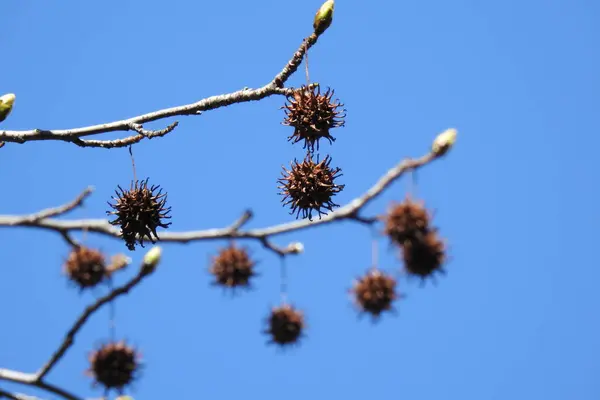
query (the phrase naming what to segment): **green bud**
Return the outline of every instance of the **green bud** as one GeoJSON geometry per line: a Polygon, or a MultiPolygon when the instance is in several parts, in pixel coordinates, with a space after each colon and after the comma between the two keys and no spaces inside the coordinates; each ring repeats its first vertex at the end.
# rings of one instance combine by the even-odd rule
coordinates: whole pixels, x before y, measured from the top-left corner
{"type": "Polygon", "coordinates": [[[443,132],[438,135],[434,141],[432,147],[432,151],[437,157],[444,155],[454,144],[456,140],[457,136],[457,129],[451,128],[443,132]]]}
{"type": "Polygon", "coordinates": [[[10,93],[2,96],[0,96],[0,122],[4,121],[8,116],[12,110],[12,108],[16,98],[16,94],[10,93]]]}
{"type": "Polygon", "coordinates": [[[142,267],[145,273],[150,273],[154,271],[156,267],[159,263],[161,259],[162,250],[160,246],[155,246],[147,252],[144,257],[142,267]]]}
{"type": "Polygon", "coordinates": [[[293,242],[288,245],[288,251],[292,254],[299,254],[304,252],[304,247],[303,243],[299,242],[293,242]]]}
{"type": "Polygon", "coordinates": [[[315,33],[318,35],[322,34],[327,28],[331,25],[333,16],[334,8],[334,0],[327,0],[319,9],[315,16],[313,25],[315,33]]]}

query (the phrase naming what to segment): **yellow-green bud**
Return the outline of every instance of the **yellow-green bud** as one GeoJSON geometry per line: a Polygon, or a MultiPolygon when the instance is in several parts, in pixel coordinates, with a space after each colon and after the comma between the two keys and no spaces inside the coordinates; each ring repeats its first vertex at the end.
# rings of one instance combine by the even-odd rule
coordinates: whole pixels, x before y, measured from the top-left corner
{"type": "Polygon", "coordinates": [[[304,247],[303,243],[299,242],[293,242],[288,245],[288,251],[292,254],[299,254],[304,252],[304,247]]]}
{"type": "Polygon", "coordinates": [[[434,141],[432,147],[432,151],[437,157],[444,155],[454,144],[456,140],[457,136],[457,129],[451,128],[443,132],[438,135],[434,141]]]}
{"type": "Polygon", "coordinates": [[[114,399],[117,400],[134,400],[134,398],[130,396],[121,395],[123,396],[118,396],[118,397],[114,399]]]}
{"type": "Polygon", "coordinates": [[[315,16],[313,25],[315,33],[318,35],[322,34],[327,28],[331,25],[333,16],[334,8],[334,0],[327,0],[319,9],[315,16]]]}
{"type": "Polygon", "coordinates": [[[0,122],[4,121],[7,118],[11,111],[16,98],[16,94],[10,93],[2,96],[0,96],[0,122]]]}
{"type": "Polygon", "coordinates": [[[145,273],[150,273],[154,271],[156,267],[159,263],[161,259],[162,250],[160,246],[155,246],[147,252],[144,257],[142,267],[145,273]]]}

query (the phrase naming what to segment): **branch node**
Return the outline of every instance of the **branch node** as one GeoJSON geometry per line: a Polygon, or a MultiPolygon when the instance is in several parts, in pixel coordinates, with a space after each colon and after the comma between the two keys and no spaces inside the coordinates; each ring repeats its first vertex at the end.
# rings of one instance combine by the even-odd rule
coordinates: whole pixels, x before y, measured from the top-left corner
{"type": "Polygon", "coordinates": [[[253,216],[253,211],[249,209],[244,212],[242,216],[237,220],[229,227],[229,231],[231,231],[231,233],[237,233],[241,227],[245,225],[253,216]]]}

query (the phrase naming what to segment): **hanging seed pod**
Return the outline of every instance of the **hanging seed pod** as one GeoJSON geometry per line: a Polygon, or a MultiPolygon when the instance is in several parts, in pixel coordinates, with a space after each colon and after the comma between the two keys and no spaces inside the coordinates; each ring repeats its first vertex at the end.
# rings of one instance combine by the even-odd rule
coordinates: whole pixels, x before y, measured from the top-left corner
{"type": "Polygon", "coordinates": [[[118,342],[112,342],[104,345],[90,355],[89,359],[90,363],[90,367],[87,373],[95,379],[95,384],[104,386],[106,390],[115,389],[120,391],[135,380],[140,368],[139,359],[140,357],[136,350],[129,346],[123,341],[118,342]]]}
{"type": "Polygon", "coordinates": [[[125,190],[118,186],[117,197],[113,197],[115,204],[108,203],[115,211],[107,211],[107,215],[114,215],[118,218],[109,222],[113,225],[120,226],[122,236],[129,250],[134,250],[137,242],[144,248],[144,240],[149,239],[152,243],[156,243],[159,238],[156,231],[158,227],[168,228],[171,223],[166,223],[162,220],[172,218],[168,215],[172,207],[166,207],[167,193],[162,194],[162,189],[157,185],[148,188],[148,178],[147,180],[132,182],[130,190],[125,190]]]}
{"type": "Polygon", "coordinates": [[[431,218],[429,213],[425,208],[422,202],[415,202],[408,196],[402,203],[394,204],[383,218],[385,225],[384,232],[389,238],[392,243],[398,246],[402,246],[405,241],[414,239],[418,236],[426,234],[429,231],[431,218]]]}
{"type": "Polygon", "coordinates": [[[82,290],[95,287],[103,281],[107,276],[107,268],[104,255],[100,251],[82,246],[77,246],[70,253],[67,260],[64,265],[64,271],[70,280],[82,290]]]}
{"type": "Polygon", "coordinates": [[[268,319],[268,328],[263,332],[271,336],[270,343],[274,343],[283,346],[290,345],[296,343],[302,335],[305,326],[303,314],[292,306],[287,304],[272,309],[271,313],[268,319]]]}
{"type": "Polygon", "coordinates": [[[393,310],[393,303],[398,297],[396,290],[396,280],[392,277],[376,269],[371,269],[368,273],[358,279],[355,283],[351,291],[355,299],[355,303],[359,308],[363,312],[371,314],[375,318],[379,318],[384,311],[389,311],[393,310]]]}
{"type": "Polygon", "coordinates": [[[246,249],[236,247],[233,243],[228,247],[221,250],[217,256],[213,257],[213,262],[210,268],[210,273],[214,275],[215,279],[214,284],[230,288],[243,287],[249,287],[251,278],[256,275],[254,269],[255,263],[250,257],[246,249]]]}
{"type": "Polygon", "coordinates": [[[344,126],[345,110],[339,100],[332,100],[335,91],[329,89],[322,95],[319,86],[303,86],[287,97],[288,102],[284,107],[286,115],[282,124],[288,126],[294,127],[294,133],[287,139],[294,144],[303,141],[304,145],[303,147],[312,153],[315,149],[319,150],[319,143],[320,139],[326,139],[331,145],[336,139],[330,134],[330,130],[334,128],[344,126]]]}
{"type": "Polygon", "coordinates": [[[325,213],[322,209],[332,211],[334,207],[340,206],[332,202],[332,197],[343,190],[345,185],[341,185],[335,184],[334,180],[342,175],[340,168],[330,168],[331,158],[327,155],[324,160],[315,162],[310,154],[307,155],[303,162],[299,164],[295,159],[290,170],[284,169],[282,176],[279,180],[281,192],[280,193],[283,197],[284,206],[291,205],[291,214],[296,213],[297,219],[302,213],[302,218],[308,218],[312,221],[312,213],[317,211],[319,218],[325,213]]]}
{"type": "Polygon", "coordinates": [[[444,274],[443,264],[446,260],[445,242],[439,238],[436,230],[433,230],[425,235],[422,235],[415,239],[405,242],[402,248],[402,252],[405,269],[409,275],[419,277],[424,281],[427,277],[432,277],[436,272],[444,274]]]}

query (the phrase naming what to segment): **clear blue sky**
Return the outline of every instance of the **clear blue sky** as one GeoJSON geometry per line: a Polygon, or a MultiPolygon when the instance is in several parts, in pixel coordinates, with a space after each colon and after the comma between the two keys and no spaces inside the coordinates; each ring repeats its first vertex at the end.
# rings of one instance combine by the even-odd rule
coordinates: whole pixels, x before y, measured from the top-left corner
{"type": "MultiPolygon", "coordinates": [[[[347,127],[336,130],[337,143],[323,146],[343,170],[346,189],[338,198],[342,204],[359,195],[402,157],[424,155],[436,134],[452,125],[460,130],[457,145],[447,158],[428,167],[419,174],[419,195],[437,212],[435,222],[450,244],[452,260],[438,286],[399,281],[408,298],[398,304],[398,316],[386,315],[377,326],[357,318],[346,293],[354,278],[370,266],[370,232],[362,226],[343,224],[277,237],[279,245],[297,239],[305,243],[306,254],[289,260],[290,299],[306,312],[309,328],[303,346],[283,353],[265,345],[262,322],[270,307],[279,301],[279,267],[277,257],[248,242],[260,264],[254,291],[232,298],[209,285],[208,259],[224,242],[164,246],[164,261],[156,275],[117,304],[117,333],[142,348],[147,367],[133,394],[137,400],[169,398],[189,399],[286,398],[453,400],[598,399],[600,395],[599,269],[594,254],[598,236],[598,108],[600,104],[599,3],[594,1],[375,1],[371,3],[337,0],[334,23],[310,54],[311,78],[334,89],[348,109],[347,127]]],[[[13,115],[1,125],[5,129],[70,128],[111,121],[239,89],[264,85],[278,72],[311,29],[313,15],[322,1],[70,1],[7,0],[0,16],[1,92],[18,94],[13,115]]],[[[258,103],[237,105],[181,120],[180,128],[166,137],[135,146],[138,173],[168,190],[175,231],[228,226],[247,206],[255,210],[254,228],[291,220],[275,191],[281,165],[304,153],[286,141],[291,128],[281,126],[283,98],[273,97],[258,103]]],[[[0,330],[0,366],[34,372],[61,342],[66,329],[95,296],[70,289],[60,270],[69,248],[53,233],[27,229],[1,229],[0,294],[3,326],[0,330]]],[[[68,143],[7,144],[0,152],[1,214],[27,213],[69,201],[89,184],[97,189],[85,207],[69,216],[101,218],[116,185],[127,185],[132,175],[127,150],[81,149],[68,143]]],[[[108,335],[106,309],[94,317],[49,379],[88,397],[101,395],[84,375],[87,352],[108,335]]],[[[392,200],[402,200],[408,185],[401,180],[368,208],[369,215],[382,212],[392,200]]],[[[122,242],[90,235],[87,242],[112,254],[126,250],[122,242]]],[[[401,266],[382,239],[381,267],[394,272],[401,266]]],[[[303,84],[302,69],[289,84],[303,84]]]]}

